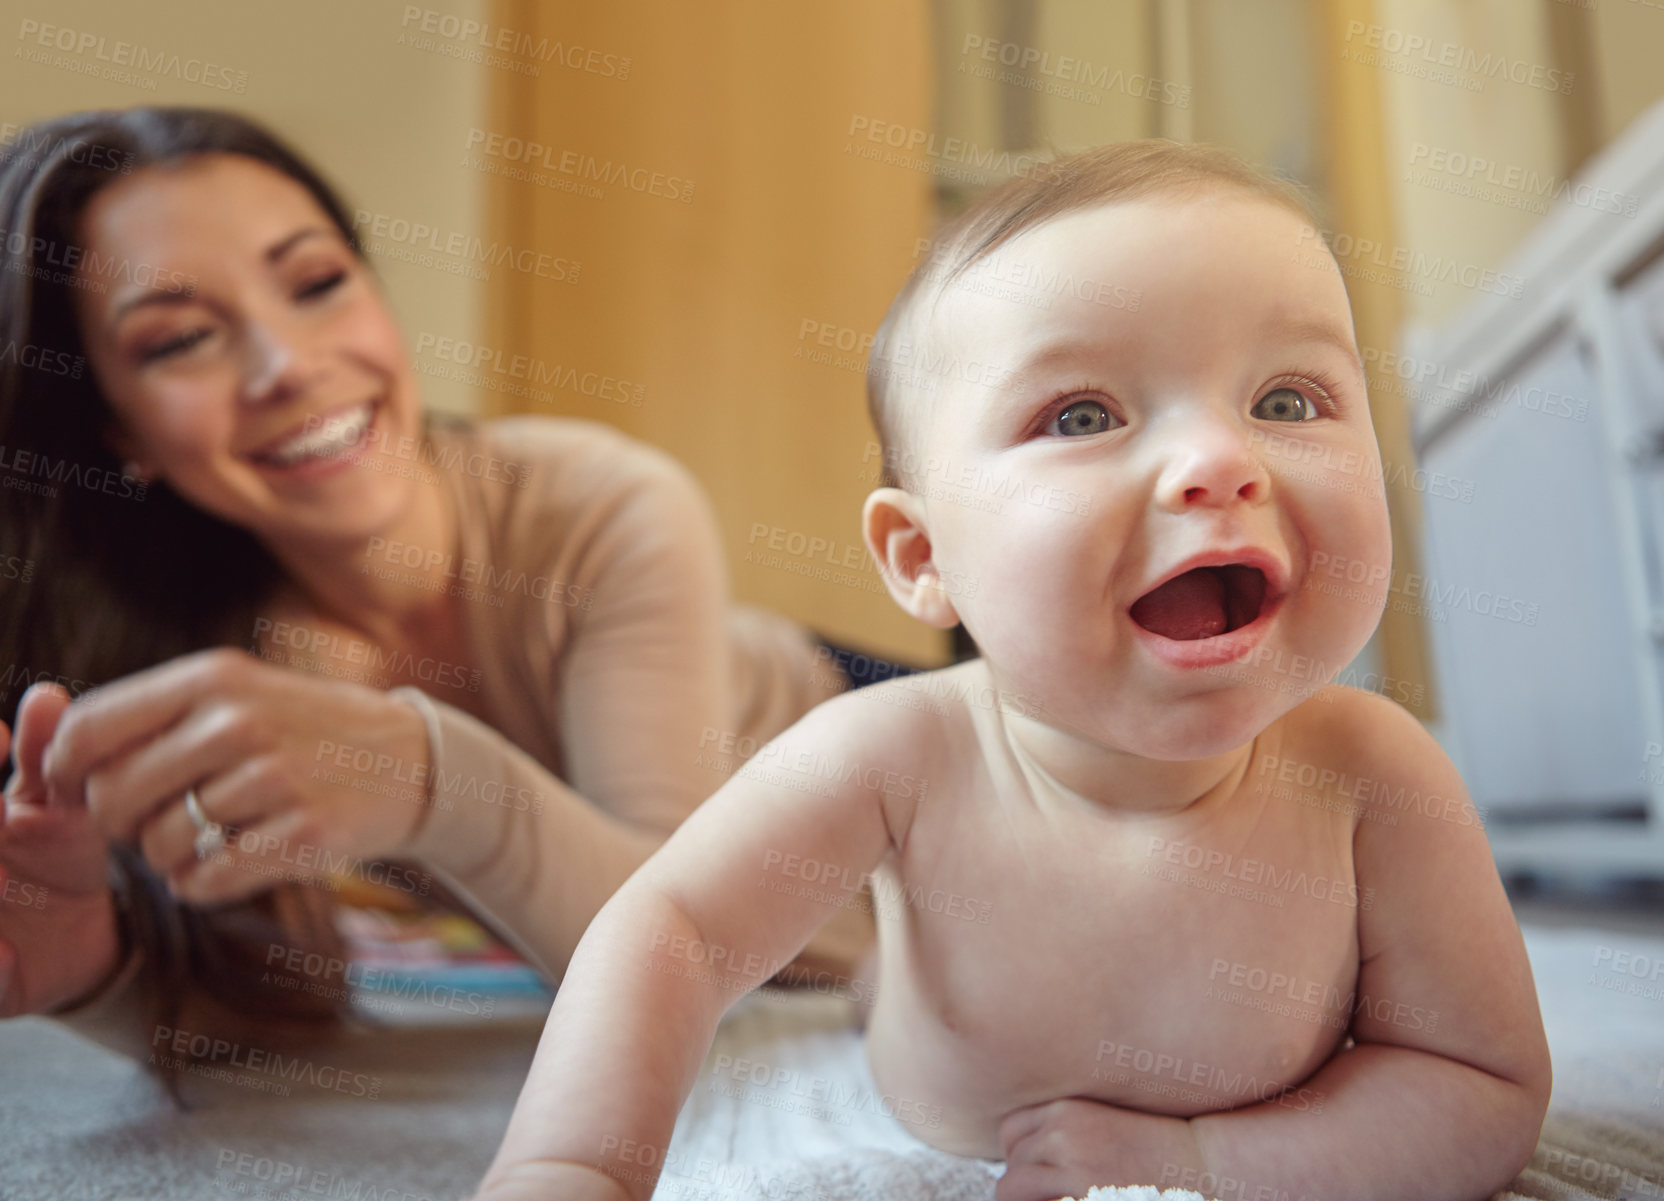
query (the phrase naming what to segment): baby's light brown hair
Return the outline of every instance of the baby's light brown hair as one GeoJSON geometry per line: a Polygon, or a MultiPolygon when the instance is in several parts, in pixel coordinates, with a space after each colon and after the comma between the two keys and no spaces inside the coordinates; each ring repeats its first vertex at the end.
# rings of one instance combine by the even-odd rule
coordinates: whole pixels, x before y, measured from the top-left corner
{"type": "Polygon", "coordinates": [[[939,295],[970,268],[1022,234],[1054,218],[1096,206],[1155,195],[1192,196],[1231,186],[1285,207],[1314,227],[1319,225],[1303,188],[1258,168],[1230,151],[1214,146],[1148,139],[1104,145],[1038,165],[1033,171],[992,188],[940,228],[927,254],[903,285],[874,337],[865,374],[869,411],[879,437],[883,466],[880,484],[912,488],[911,471],[895,469],[912,461],[909,416],[917,423],[917,397],[893,364],[908,357],[901,349],[909,327],[923,328],[916,311],[927,297],[939,295]]]}

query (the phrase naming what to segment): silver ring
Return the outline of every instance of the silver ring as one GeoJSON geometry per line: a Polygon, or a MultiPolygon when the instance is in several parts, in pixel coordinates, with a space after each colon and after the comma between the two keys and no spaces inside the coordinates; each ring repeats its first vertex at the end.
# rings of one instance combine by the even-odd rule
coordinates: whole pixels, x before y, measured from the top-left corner
{"type": "Polygon", "coordinates": [[[223,827],[207,817],[195,789],[189,787],[184,794],[185,810],[198,831],[193,845],[198,860],[205,860],[223,850],[226,844],[223,827]]]}

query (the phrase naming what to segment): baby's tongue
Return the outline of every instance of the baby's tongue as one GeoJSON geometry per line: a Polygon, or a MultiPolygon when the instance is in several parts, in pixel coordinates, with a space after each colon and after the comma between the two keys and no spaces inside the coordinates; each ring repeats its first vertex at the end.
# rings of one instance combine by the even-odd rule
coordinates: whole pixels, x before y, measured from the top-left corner
{"type": "Polygon", "coordinates": [[[1194,640],[1216,636],[1227,629],[1226,588],[1221,572],[1213,569],[1199,568],[1185,573],[1140,598],[1129,610],[1133,619],[1144,628],[1173,640],[1194,640]]]}

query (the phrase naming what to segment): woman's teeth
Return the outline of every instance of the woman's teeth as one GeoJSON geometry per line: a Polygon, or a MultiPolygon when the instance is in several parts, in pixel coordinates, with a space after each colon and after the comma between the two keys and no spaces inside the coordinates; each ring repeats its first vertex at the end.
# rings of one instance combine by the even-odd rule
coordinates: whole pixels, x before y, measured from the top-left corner
{"type": "Polygon", "coordinates": [[[313,428],[309,428],[256,457],[280,466],[289,466],[308,460],[335,458],[356,446],[371,423],[374,405],[367,403],[354,409],[333,414],[323,419],[313,428]]]}

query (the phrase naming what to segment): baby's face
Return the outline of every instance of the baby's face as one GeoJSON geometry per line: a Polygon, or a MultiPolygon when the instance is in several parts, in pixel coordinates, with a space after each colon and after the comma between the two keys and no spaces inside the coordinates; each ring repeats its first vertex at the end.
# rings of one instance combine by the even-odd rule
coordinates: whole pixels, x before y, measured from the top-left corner
{"type": "Polygon", "coordinates": [[[997,387],[959,380],[939,386],[914,447],[935,470],[919,481],[935,567],[955,587],[953,604],[1002,684],[1040,705],[1042,721],[1157,760],[1193,759],[1240,747],[1344,667],[1365,644],[1384,608],[1392,550],[1378,454],[1343,281],[1332,262],[1310,266],[1310,228],[1293,212],[1245,192],[1222,190],[1192,199],[1161,197],[1079,211],[1028,232],[997,251],[1000,269],[962,276],[922,318],[943,362],[978,362],[997,387]],[[1073,281],[1070,287],[1024,294],[1051,304],[1015,303],[991,278],[1073,281]]]}

